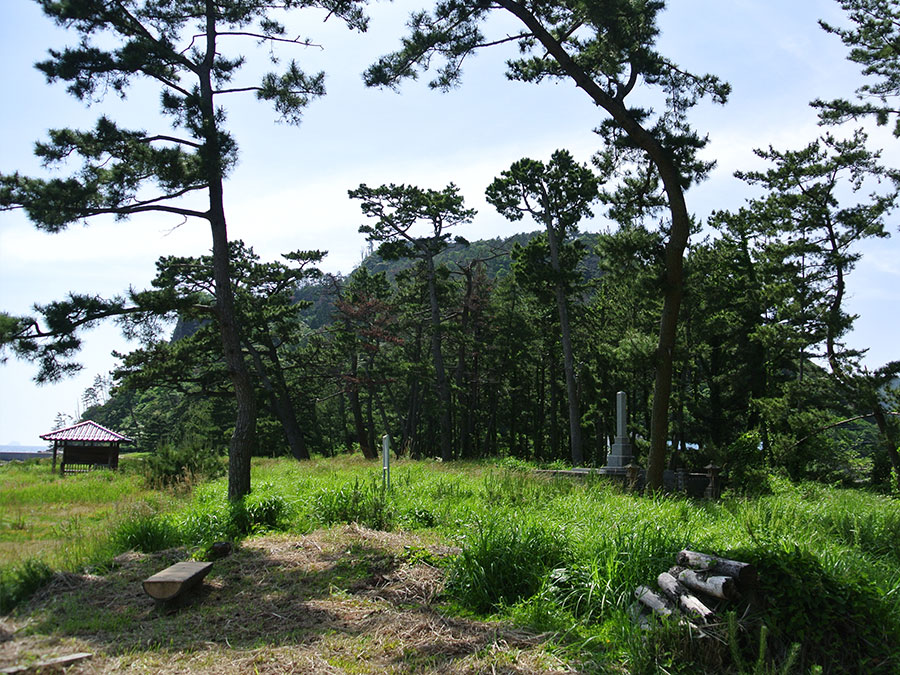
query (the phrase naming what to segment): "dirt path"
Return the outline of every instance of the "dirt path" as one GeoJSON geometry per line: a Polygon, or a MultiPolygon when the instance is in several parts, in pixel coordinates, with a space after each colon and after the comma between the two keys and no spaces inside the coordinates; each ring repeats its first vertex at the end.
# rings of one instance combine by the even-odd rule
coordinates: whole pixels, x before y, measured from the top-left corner
{"type": "Polygon", "coordinates": [[[0,669],[79,652],[91,652],[95,656],[68,668],[67,673],[559,673],[572,669],[546,650],[544,637],[517,631],[506,625],[443,616],[432,605],[443,584],[444,571],[436,563],[453,551],[410,534],[380,532],[348,526],[301,536],[265,536],[245,542],[235,553],[215,563],[202,588],[174,604],[158,605],[144,594],[139,581],[187,555],[183,550],[121,556],[112,570],[103,576],[61,574],[13,616],[0,619],[0,669]]]}

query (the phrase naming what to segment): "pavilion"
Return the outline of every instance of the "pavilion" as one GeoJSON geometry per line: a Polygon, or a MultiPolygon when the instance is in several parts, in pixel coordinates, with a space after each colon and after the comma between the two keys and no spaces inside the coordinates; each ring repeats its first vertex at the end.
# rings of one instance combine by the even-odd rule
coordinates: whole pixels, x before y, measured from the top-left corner
{"type": "Polygon", "coordinates": [[[62,448],[62,460],[60,466],[60,473],[88,471],[93,468],[108,468],[114,470],[118,468],[119,447],[121,443],[132,443],[131,439],[108,429],[92,421],[87,421],[42,435],[41,439],[53,442],[53,472],[56,468],[58,450],[62,448]]]}

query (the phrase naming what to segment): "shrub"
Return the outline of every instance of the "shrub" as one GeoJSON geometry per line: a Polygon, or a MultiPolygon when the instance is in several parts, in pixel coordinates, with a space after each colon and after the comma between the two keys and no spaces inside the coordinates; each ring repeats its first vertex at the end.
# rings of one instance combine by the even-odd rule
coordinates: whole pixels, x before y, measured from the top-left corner
{"type": "Polygon", "coordinates": [[[53,574],[51,568],[41,560],[32,558],[26,560],[19,564],[0,569],[0,613],[7,613],[20,603],[29,597],[39,588],[49,581],[53,574]]]}
{"type": "Polygon", "coordinates": [[[728,476],[728,485],[731,490],[739,494],[750,495],[759,495],[769,492],[768,477],[764,454],[761,449],[760,434],[754,430],[741,435],[726,449],[724,461],[728,476]]]}
{"type": "Polygon", "coordinates": [[[179,446],[169,443],[159,446],[155,453],[148,455],[144,462],[144,476],[149,486],[158,489],[168,488],[181,483],[194,484],[203,478],[214,478],[224,473],[224,466],[219,456],[212,448],[196,443],[187,442],[179,446]]]}
{"type": "Polygon", "coordinates": [[[352,484],[347,484],[336,490],[325,488],[313,496],[314,507],[312,516],[325,526],[337,523],[356,523],[372,529],[385,530],[392,529],[397,519],[397,515],[388,495],[373,481],[361,484],[357,478],[352,484]]]}
{"type": "Polygon", "coordinates": [[[511,605],[538,592],[547,573],[564,562],[568,553],[566,544],[560,533],[550,531],[533,524],[508,523],[500,519],[492,519],[489,523],[477,522],[474,534],[451,566],[447,587],[452,596],[465,607],[475,612],[486,613],[502,605],[511,605]]]}
{"type": "Polygon", "coordinates": [[[755,564],[760,571],[759,591],[762,597],[770,599],[765,611],[765,622],[768,626],[770,651],[773,658],[784,660],[794,642],[800,643],[800,660],[805,669],[817,664],[827,672],[896,673],[900,668],[900,655],[896,647],[900,642],[900,607],[895,603],[885,601],[882,589],[853,568],[843,567],[838,570],[828,570],[816,556],[798,545],[782,541],[763,541],[756,547],[740,554],[742,559],[755,564]]]}

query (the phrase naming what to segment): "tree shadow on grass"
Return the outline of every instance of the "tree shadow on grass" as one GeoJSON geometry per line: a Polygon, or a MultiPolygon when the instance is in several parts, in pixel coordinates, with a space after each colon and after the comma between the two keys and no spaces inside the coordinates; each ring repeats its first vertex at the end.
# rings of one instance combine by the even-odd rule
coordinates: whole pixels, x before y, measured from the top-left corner
{"type": "MultiPolygon", "coordinates": [[[[91,667],[102,672],[102,658],[147,653],[179,654],[227,650],[231,652],[267,649],[295,659],[299,652],[309,652],[333,669],[376,672],[478,672],[485,661],[503,662],[498,672],[547,672],[545,665],[537,666],[543,654],[540,638],[512,630],[505,625],[443,616],[432,604],[442,585],[443,573],[439,567],[404,557],[404,545],[419,545],[410,535],[384,534],[352,526],[301,537],[275,535],[248,541],[231,555],[216,562],[203,585],[170,602],[156,602],[144,593],[140,581],[186,556],[186,551],[177,549],[154,554],[126,554],[103,576],[61,574],[18,612],[29,620],[24,635],[74,639],[87,644],[99,655],[91,667]],[[521,656],[499,655],[508,647],[521,656]]],[[[435,550],[435,560],[447,552],[435,550]]],[[[278,662],[278,653],[267,658],[278,662]]]]}

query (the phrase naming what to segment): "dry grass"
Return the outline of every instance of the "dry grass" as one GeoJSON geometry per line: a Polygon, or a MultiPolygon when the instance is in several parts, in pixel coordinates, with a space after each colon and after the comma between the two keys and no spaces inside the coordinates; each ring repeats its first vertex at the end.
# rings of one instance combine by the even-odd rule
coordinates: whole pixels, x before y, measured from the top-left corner
{"type": "Polygon", "coordinates": [[[410,534],[378,532],[354,526],[345,526],[298,537],[275,535],[248,540],[232,555],[217,562],[202,588],[171,604],[157,604],[142,592],[140,580],[186,555],[181,549],[148,555],[130,553],[119,557],[113,570],[103,576],[61,574],[13,616],[0,620],[0,668],[79,651],[93,652],[94,658],[67,669],[67,673],[531,673],[566,672],[572,670],[547,650],[543,636],[518,631],[503,623],[477,621],[443,615],[433,604],[443,585],[443,569],[433,563],[453,552],[448,546],[410,534]]]}

